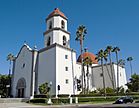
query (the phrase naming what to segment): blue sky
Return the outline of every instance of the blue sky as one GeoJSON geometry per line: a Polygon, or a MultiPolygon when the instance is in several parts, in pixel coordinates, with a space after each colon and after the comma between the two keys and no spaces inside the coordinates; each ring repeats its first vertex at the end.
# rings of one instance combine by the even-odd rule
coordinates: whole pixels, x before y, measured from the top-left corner
{"type": "MultiPolygon", "coordinates": [[[[68,17],[68,30],[71,34],[71,48],[75,49],[78,57],[79,53],[79,43],[75,41],[75,35],[77,27],[82,24],[86,26],[87,30],[87,34],[84,42],[84,46],[88,48],[89,52],[96,54],[102,47],[104,50],[107,45],[118,46],[121,50],[119,53],[119,58],[125,59],[129,56],[132,56],[134,60],[132,61],[133,67],[133,72],[139,73],[139,55],[138,57],[139,49],[138,47],[139,43],[139,0],[0,0],[0,35],[1,39],[0,46],[0,74],[7,74],[9,66],[6,58],[9,53],[16,55],[19,51],[25,41],[32,47],[36,44],[39,49],[44,47],[44,40],[43,33],[46,29],[46,25],[45,20],[48,15],[57,7],[68,17]]],[[[126,71],[129,78],[130,74],[130,70],[129,65],[126,61],[126,71]]],[[[115,61],[115,56],[113,53],[113,61],[115,61]]]]}

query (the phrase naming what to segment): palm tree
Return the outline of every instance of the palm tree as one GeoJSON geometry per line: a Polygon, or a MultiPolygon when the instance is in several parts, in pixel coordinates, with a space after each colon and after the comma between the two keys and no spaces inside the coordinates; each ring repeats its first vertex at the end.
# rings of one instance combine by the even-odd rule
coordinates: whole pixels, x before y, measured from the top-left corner
{"type": "Polygon", "coordinates": [[[121,59],[120,58],[119,63],[118,61],[119,66],[124,67],[125,65],[125,60],[121,59]]]}
{"type": "Polygon", "coordinates": [[[101,62],[102,71],[103,81],[104,95],[106,98],[106,92],[105,81],[104,70],[104,66],[103,62],[104,58],[104,51],[102,49],[95,55],[97,55],[95,59],[96,59],[96,60],[101,62]]]}
{"type": "Polygon", "coordinates": [[[112,66],[112,62],[111,53],[113,49],[113,47],[111,46],[107,46],[105,51],[108,53],[110,64],[110,68],[111,72],[112,84],[114,90],[114,75],[112,66]]]}
{"type": "Polygon", "coordinates": [[[87,80],[87,92],[88,94],[89,86],[89,66],[93,65],[92,64],[92,61],[90,57],[86,57],[83,61],[83,65],[86,66],[87,66],[87,74],[86,72],[87,80]]]}
{"type": "Polygon", "coordinates": [[[9,92],[8,93],[10,94],[8,94],[10,97],[11,89],[11,67],[12,69],[11,64],[12,62],[15,58],[13,54],[12,56],[11,52],[9,55],[8,53],[7,60],[7,61],[11,61],[9,63],[9,76],[8,74],[9,78],[9,92]]]}
{"type": "Polygon", "coordinates": [[[112,78],[109,71],[108,66],[107,60],[108,54],[108,53],[105,49],[104,53],[103,58],[104,56],[105,64],[109,78],[110,78],[112,85],[113,86],[112,78]]]}
{"type": "Polygon", "coordinates": [[[128,57],[127,60],[130,64],[131,73],[131,77],[133,73],[132,68],[132,63],[130,62],[134,59],[132,57],[128,57]]]}
{"type": "Polygon", "coordinates": [[[76,38],[75,39],[76,41],[80,41],[80,45],[81,59],[81,66],[82,80],[82,92],[85,93],[83,89],[85,87],[85,73],[83,71],[83,56],[82,58],[83,54],[82,55],[83,51],[83,42],[84,38],[87,33],[87,30],[85,26],[84,25],[80,25],[77,29],[76,34],[76,38]],[[84,87],[83,86],[84,83],[84,87]]]}
{"type": "Polygon", "coordinates": [[[118,47],[114,47],[112,51],[113,53],[114,51],[116,55],[117,67],[117,94],[118,96],[119,86],[119,66],[118,68],[119,62],[118,64],[119,60],[118,57],[118,53],[120,50],[120,48],[118,47]]]}

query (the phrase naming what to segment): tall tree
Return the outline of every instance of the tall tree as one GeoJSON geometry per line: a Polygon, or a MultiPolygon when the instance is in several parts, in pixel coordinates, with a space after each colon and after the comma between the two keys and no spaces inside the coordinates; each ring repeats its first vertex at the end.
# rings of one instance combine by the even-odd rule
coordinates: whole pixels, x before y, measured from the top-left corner
{"type": "Polygon", "coordinates": [[[107,46],[105,51],[109,54],[108,55],[110,64],[111,75],[112,81],[113,90],[114,88],[114,74],[112,66],[112,62],[111,53],[113,49],[113,47],[111,46],[107,46]]]}
{"type": "Polygon", "coordinates": [[[131,77],[133,73],[132,68],[132,63],[130,62],[134,59],[132,57],[128,57],[127,60],[130,64],[131,73],[131,77]]]}
{"type": "Polygon", "coordinates": [[[9,84],[9,76],[7,75],[1,75],[0,73],[0,93],[1,97],[7,97],[8,95],[7,91],[8,93],[7,89],[7,85],[9,84]]]}
{"type": "Polygon", "coordinates": [[[113,53],[114,51],[116,55],[117,67],[117,94],[118,96],[119,86],[119,65],[118,67],[119,63],[118,65],[119,61],[118,56],[118,51],[119,53],[120,49],[119,47],[114,47],[112,51],[113,53]]]}
{"type": "Polygon", "coordinates": [[[121,66],[124,67],[125,65],[125,60],[121,59],[120,59],[118,63],[120,67],[121,66]]]}
{"type": "Polygon", "coordinates": [[[85,37],[86,33],[87,35],[87,30],[85,26],[84,25],[80,25],[77,29],[76,33],[76,37],[75,40],[80,42],[80,46],[81,58],[81,66],[82,80],[82,92],[85,93],[83,87],[84,89],[86,85],[85,84],[85,73],[83,71],[83,56],[82,58],[83,54],[83,41],[85,37]]]}
{"type": "Polygon", "coordinates": [[[97,55],[95,59],[96,59],[96,60],[101,62],[102,72],[103,81],[104,95],[106,98],[106,90],[105,81],[104,68],[103,59],[104,61],[104,51],[102,49],[95,55],[97,55]]]}
{"type": "Polygon", "coordinates": [[[130,79],[130,80],[131,81],[126,84],[131,91],[134,92],[138,92],[139,90],[139,75],[135,74],[133,74],[130,79]]]}
{"type": "Polygon", "coordinates": [[[8,62],[9,60],[9,75],[8,73],[9,79],[9,97],[11,94],[11,74],[12,66],[12,62],[15,58],[13,54],[12,56],[11,52],[9,55],[8,53],[7,60],[8,62]]]}
{"type": "Polygon", "coordinates": [[[86,77],[87,75],[87,94],[89,90],[89,66],[93,65],[92,64],[92,61],[90,57],[86,57],[83,61],[84,66],[88,67],[87,68],[86,77]]]}
{"type": "Polygon", "coordinates": [[[108,53],[105,49],[103,57],[105,61],[105,66],[107,70],[108,75],[112,84],[113,87],[113,85],[112,76],[109,71],[108,66],[107,60],[108,54],[108,53]]]}

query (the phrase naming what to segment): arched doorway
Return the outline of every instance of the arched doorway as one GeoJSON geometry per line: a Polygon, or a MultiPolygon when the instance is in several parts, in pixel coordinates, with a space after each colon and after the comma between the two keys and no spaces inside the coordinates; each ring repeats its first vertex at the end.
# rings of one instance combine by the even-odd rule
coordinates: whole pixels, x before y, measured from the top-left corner
{"type": "Polygon", "coordinates": [[[16,86],[17,90],[17,97],[20,98],[24,98],[26,85],[26,82],[24,78],[20,78],[17,83],[17,88],[16,86]]]}

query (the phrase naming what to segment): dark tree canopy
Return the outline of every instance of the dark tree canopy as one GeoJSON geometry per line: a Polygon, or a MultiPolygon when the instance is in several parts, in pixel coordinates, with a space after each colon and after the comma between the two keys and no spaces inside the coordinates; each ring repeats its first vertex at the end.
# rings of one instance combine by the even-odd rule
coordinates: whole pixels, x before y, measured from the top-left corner
{"type": "Polygon", "coordinates": [[[1,75],[0,73],[0,93],[1,97],[7,97],[7,91],[8,93],[7,88],[6,86],[9,85],[9,76],[7,75],[1,75]]]}
{"type": "Polygon", "coordinates": [[[132,92],[136,92],[139,91],[139,75],[135,74],[133,74],[130,79],[130,80],[131,81],[126,84],[128,87],[132,92]]]}

